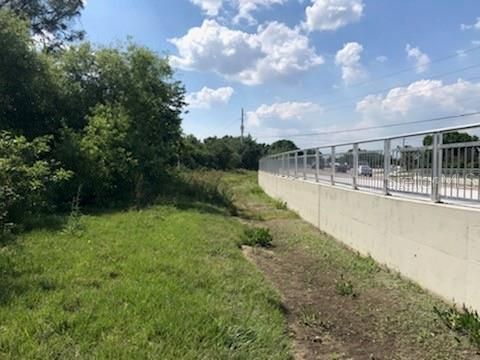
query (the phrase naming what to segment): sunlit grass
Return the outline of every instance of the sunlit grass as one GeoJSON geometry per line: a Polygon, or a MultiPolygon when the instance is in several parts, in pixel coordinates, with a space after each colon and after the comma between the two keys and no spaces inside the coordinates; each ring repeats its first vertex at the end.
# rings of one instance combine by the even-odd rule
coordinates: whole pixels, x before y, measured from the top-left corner
{"type": "Polygon", "coordinates": [[[220,212],[189,209],[180,210],[171,206],[159,206],[152,209],[82,217],[83,230],[80,234],[49,230],[34,231],[0,248],[0,358],[25,359],[113,358],[209,359],[230,358],[234,359],[289,358],[289,347],[278,297],[252,265],[243,258],[237,244],[244,230],[244,226],[220,212]]]}

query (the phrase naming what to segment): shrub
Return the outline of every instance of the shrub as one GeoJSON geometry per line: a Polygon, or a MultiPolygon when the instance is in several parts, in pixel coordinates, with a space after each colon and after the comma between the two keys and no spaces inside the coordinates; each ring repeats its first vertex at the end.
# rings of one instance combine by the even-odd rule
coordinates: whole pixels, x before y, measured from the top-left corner
{"type": "Polygon", "coordinates": [[[269,247],[272,245],[272,237],[268,228],[250,228],[246,229],[244,233],[242,245],[252,246],[269,247]]]}
{"type": "Polygon", "coordinates": [[[54,161],[48,159],[50,148],[49,143],[51,138],[47,136],[34,139],[29,142],[24,136],[16,136],[6,131],[0,133],[0,233],[5,234],[24,221],[27,216],[40,213],[50,207],[47,196],[54,186],[69,179],[72,173],[64,170],[54,161]]]}
{"type": "Polygon", "coordinates": [[[124,109],[120,106],[104,105],[99,105],[92,111],[92,115],[88,117],[88,123],[85,129],[85,134],[80,141],[81,154],[84,160],[84,167],[82,176],[85,190],[88,195],[92,195],[96,201],[103,204],[115,197],[123,195],[129,195],[133,194],[134,174],[138,162],[134,158],[128,140],[129,132],[131,128],[131,120],[124,109]]]}

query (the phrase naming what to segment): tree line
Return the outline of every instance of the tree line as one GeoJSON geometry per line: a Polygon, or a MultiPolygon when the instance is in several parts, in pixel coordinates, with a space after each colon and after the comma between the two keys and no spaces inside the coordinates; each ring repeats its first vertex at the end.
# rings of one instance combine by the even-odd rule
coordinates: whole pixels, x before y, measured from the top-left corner
{"type": "Polygon", "coordinates": [[[167,57],[159,55],[147,48],[131,42],[114,47],[95,46],[82,40],[84,33],[74,27],[84,5],[83,0],[0,0],[0,171],[0,233],[5,233],[26,220],[43,213],[67,209],[74,196],[80,196],[82,204],[97,206],[108,206],[118,203],[142,203],[165,190],[167,182],[179,167],[226,169],[240,168],[255,169],[261,156],[277,148],[258,143],[252,138],[225,137],[200,140],[183,134],[181,124],[186,105],[184,84],[176,80],[167,57]]]}

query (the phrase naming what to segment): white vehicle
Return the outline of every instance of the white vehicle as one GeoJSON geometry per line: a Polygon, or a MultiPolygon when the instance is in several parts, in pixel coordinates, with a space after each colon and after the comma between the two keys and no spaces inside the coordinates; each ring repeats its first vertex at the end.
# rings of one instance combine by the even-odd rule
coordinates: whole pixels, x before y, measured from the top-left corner
{"type": "Polygon", "coordinates": [[[358,175],[361,176],[367,176],[371,177],[373,173],[372,169],[370,166],[366,165],[360,165],[358,169],[358,175]]]}

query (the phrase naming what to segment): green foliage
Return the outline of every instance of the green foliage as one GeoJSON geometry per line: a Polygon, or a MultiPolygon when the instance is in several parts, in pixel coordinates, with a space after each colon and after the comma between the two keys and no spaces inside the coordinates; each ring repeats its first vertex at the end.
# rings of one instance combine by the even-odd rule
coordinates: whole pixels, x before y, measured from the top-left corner
{"type": "Polygon", "coordinates": [[[354,298],[358,296],[356,292],[354,291],[354,287],[352,282],[344,279],[343,275],[342,275],[340,280],[335,282],[335,288],[337,293],[342,296],[350,296],[354,298]]]}
{"type": "Polygon", "coordinates": [[[226,209],[230,215],[235,216],[238,214],[231,191],[222,183],[223,174],[215,171],[181,171],[177,173],[170,186],[166,188],[163,194],[163,200],[173,200],[176,204],[181,206],[186,203],[190,204],[194,201],[208,203],[226,209]]]}
{"type": "Polygon", "coordinates": [[[192,134],[183,138],[181,148],[179,161],[183,165],[191,169],[202,168],[207,168],[219,170],[243,169],[258,170],[258,163],[260,158],[266,154],[267,145],[257,143],[254,139],[249,136],[245,137],[242,142],[241,137],[226,136],[222,138],[212,137],[206,138],[203,142],[197,139],[192,134]]]}
{"type": "Polygon", "coordinates": [[[53,190],[55,185],[69,179],[72,174],[60,167],[48,156],[50,152],[50,137],[37,138],[30,142],[24,136],[16,136],[3,130],[0,134],[0,233],[4,233],[13,227],[15,223],[21,223],[27,216],[38,213],[49,206],[48,199],[48,193],[53,190]]]}
{"type": "Polygon", "coordinates": [[[91,195],[100,203],[108,203],[109,199],[119,194],[131,194],[133,190],[134,177],[138,163],[134,156],[129,140],[129,134],[131,130],[131,120],[122,106],[116,106],[98,105],[92,112],[80,143],[80,150],[85,161],[83,172],[79,174],[83,180],[83,186],[87,189],[87,193],[91,195]]]}
{"type": "MultiPolygon", "coordinates": [[[[454,132],[450,132],[443,135],[443,143],[446,144],[458,143],[471,142],[478,141],[479,139],[477,136],[468,134],[469,133],[463,133],[456,131],[454,132]]],[[[427,135],[423,140],[423,145],[426,146],[431,146],[433,143],[433,139],[432,135],[427,135]]]]}
{"type": "Polygon", "coordinates": [[[268,154],[270,155],[296,150],[300,149],[291,141],[289,140],[278,140],[270,145],[268,149],[268,154]]]}
{"type": "Polygon", "coordinates": [[[479,314],[475,311],[471,311],[464,306],[463,311],[458,311],[454,308],[450,308],[446,310],[442,310],[434,306],[434,311],[448,328],[462,335],[467,336],[472,344],[476,346],[480,349],[480,318],[479,314]]]}
{"type": "Polygon", "coordinates": [[[288,208],[287,203],[281,200],[277,199],[272,199],[272,201],[276,209],[281,210],[288,210],[288,208]]]}
{"type": "MultiPolygon", "coordinates": [[[[37,162],[28,163],[33,158],[21,159],[38,172],[26,174],[44,184],[42,189],[26,186],[14,190],[3,178],[1,184],[3,191],[2,222],[19,221],[26,215],[14,215],[14,210],[26,201],[32,206],[25,206],[26,212],[56,207],[65,209],[78,188],[82,185],[82,202],[96,206],[114,205],[134,200],[136,204],[144,204],[161,191],[178,159],[177,155],[181,137],[181,115],[184,105],[184,87],[175,80],[168,60],[145,48],[131,43],[115,48],[96,48],[87,43],[71,46],[53,54],[36,50],[31,36],[47,17],[57,15],[58,25],[76,16],[83,5],[75,0],[67,2],[31,0],[19,1],[0,1],[0,46],[3,50],[0,59],[0,129],[20,137],[22,144],[31,141],[34,148],[48,143],[48,150],[41,151],[37,162]],[[58,181],[55,191],[50,191],[48,172],[60,169],[59,162],[66,171],[63,178],[69,177],[70,181],[58,181]],[[20,7],[25,11],[20,14],[25,20],[16,16],[20,7]],[[39,12],[30,17],[30,10],[39,12]],[[49,141],[40,141],[46,135],[49,141]]],[[[68,27],[61,25],[57,40],[67,40],[68,27]]],[[[16,163],[15,154],[4,152],[4,163],[16,163]]],[[[54,33],[56,24],[51,23],[46,29],[54,33]]]]}
{"type": "Polygon", "coordinates": [[[173,73],[166,59],[160,58],[150,50],[132,44],[119,48],[107,48],[95,49],[86,43],[76,47],[71,47],[59,58],[58,65],[63,75],[61,84],[65,98],[63,109],[66,127],[75,133],[80,133],[86,138],[80,141],[80,154],[87,158],[87,166],[84,170],[88,173],[92,172],[88,164],[92,164],[91,160],[100,161],[103,174],[107,174],[105,184],[98,184],[93,187],[93,193],[89,194],[91,187],[85,186],[86,198],[99,198],[99,192],[104,192],[104,198],[135,194],[147,197],[159,190],[167,174],[168,168],[176,164],[181,134],[181,115],[184,105],[184,87],[178,82],[173,80],[173,73]],[[117,178],[116,183],[112,182],[113,177],[117,178]]]}
{"type": "Polygon", "coordinates": [[[0,10],[0,47],[2,51],[0,58],[0,129],[22,134],[31,139],[35,137],[51,133],[58,121],[55,104],[58,97],[58,87],[55,82],[55,72],[49,58],[45,54],[40,54],[34,50],[27,24],[14,16],[12,12],[0,10]]]}
{"type": "Polygon", "coordinates": [[[67,220],[66,224],[62,232],[67,235],[77,236],[79,237],[84,233],[85,227],[83,222],[82,215],[80,207],[80,201],[81,187],[79,187],[77,194],[72,200],[70,213],[67,220]]]}
{"type": "Polygon", "coordinates": [[[85,4],[84,0],[70,0],[66,1],[52,0],[0,0],[0,9],[9,10],[27,21],[32,32],[38,40],[41,45],[50,50],[61,48],[67,42],[82,39],[84,34],[83,31],[76,30],[71,28],[72,20],[78,17],[85,4]]]}
{"type": "Polygon", "coordinates": [[[253,246],[268,247],[272,247],[272,236],[268,228],[249,228],[244,231],[244,235],[242,240],[242,245],[253,246]]]}

